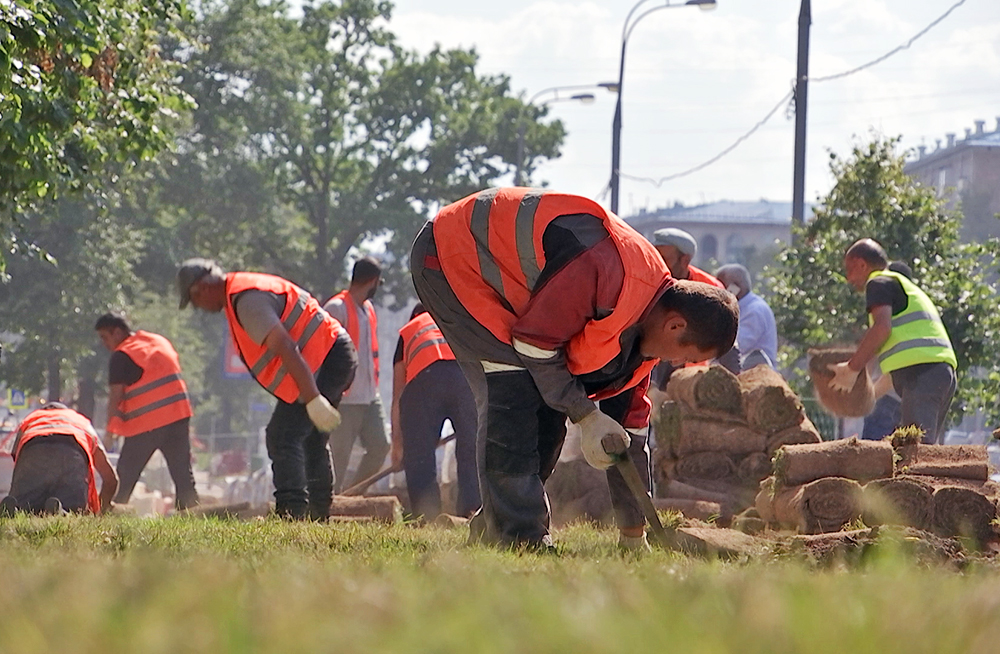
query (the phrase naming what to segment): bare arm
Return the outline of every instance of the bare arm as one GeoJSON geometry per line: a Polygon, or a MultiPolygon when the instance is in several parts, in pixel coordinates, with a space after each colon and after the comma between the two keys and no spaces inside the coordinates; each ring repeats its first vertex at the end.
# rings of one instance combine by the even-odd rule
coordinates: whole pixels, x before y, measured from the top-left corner
{"type": "Polygon", "coordinates": [[[852,371],[859,372],[863,370],[870,360],[874,358],[882,346],[888,339],[891,333],[892,308],[888,305],[878,305],[871,309],[873,323],[865,333],[848,365],[852,371]]]}
{"type": "Polygon", "coordinates": [[[400,399],[405,383],[405,364],[402,360],[393,365],[393,384],[391,410],[391,464],[393,468],[401,469],[403,452],[403,442],[400,413],[400,399]]]}
{"type": "Polygon", "coordinates": [[[265,347],[279,357],[288,373],[296,383],[300,393],[299,400],[303,403],[307,403],[317,397],[320,393],[311,370],[299,351],[298,347],[283,325],[277,324],[267,335],[264,342],[265,347]]]}
{"type": "Polygon", "coordinates": [[[116,437],[116,427],[120,430],[122,416],[121,407],[125,391],[125,384],[109,384],[108,407],[108,416],[107,427],[104,439],[106,446],[110,447],[116,437]]]}
{"type": "Polygon", "coordinates": [[[101,509],[102,513],[106,512],[109,508],[118,488],[119,482],[116,472],[112,467],[103,448],[97,447],[93,453],[93,459],[96,471],[100,474],[102,481],[102,487],[100,495],[101,509]]]}

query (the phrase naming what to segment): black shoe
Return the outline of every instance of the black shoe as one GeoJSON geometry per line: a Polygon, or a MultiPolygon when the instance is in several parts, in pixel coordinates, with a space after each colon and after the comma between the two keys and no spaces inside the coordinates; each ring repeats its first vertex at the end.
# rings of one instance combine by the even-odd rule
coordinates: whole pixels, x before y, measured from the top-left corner
{"type": "Polygon", "coordinates": [[[18,510],[16,499],[12,496],[9,495],[0,500],[0,518],[13,518],[18,510]]]}
{"type": "Polygon", "coordinates": [[[44,513],[48,515],[66,515],[67,513],[63,508],[61,501],[55,497],[49,497],[44,504],[44,513]]]}

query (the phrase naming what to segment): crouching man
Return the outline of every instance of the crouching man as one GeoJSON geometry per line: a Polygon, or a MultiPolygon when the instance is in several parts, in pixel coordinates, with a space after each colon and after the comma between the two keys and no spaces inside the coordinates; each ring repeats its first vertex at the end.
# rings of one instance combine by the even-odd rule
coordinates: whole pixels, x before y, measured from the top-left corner
{"type": "Polygon", "coordinates": [[[97,514],[107,510],[117,490],[118,480],[97,434],[89,420],[81,414],[57,402],[51,402],[28,415],[18,428],[13,447],[14,468],[10,493],[0,504],[0,515],[9,517],[16,511],[59,514],[64,511],[97,514]],[[100,494],[96,485],[96,473],[101,476],[102,484],[100,494]]]}
{"type": "Polygon", "coordinates": [[[606,470],[622,547],[645,548],[644,515],[600,441],[612,433],[629,442],[629,452],[649,488],[648,426],[650,406],[645,396],[650,371],[660,358],[677,365],[715,358],[731,350],[737,332],[738,309],[735,297],[725,290],[697,282],[674,280],[654,246],[616,216],[588,198],[534,189],[487,189],[444,208],[417,236],[410,258],[416,292],[447,340],[468,379],[478,405],[477,458],[483,507],[473,520],[473,537],[504,546],[550,547],[549,507],[543,484],[555,466],[563,442],[567,417],[582,428],[582,450],[589,465],[606,470]]]}

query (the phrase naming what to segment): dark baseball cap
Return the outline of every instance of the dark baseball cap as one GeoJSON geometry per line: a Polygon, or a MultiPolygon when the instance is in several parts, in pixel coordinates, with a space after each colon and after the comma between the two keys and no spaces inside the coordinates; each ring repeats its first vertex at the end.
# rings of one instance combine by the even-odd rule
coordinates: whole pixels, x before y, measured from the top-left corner
{"type": "Polygon", "coordinates": [[[183,309],[190,303],[190,290],[191,286],[203,277],[218,268],[217,264],[212,260],[201,258],[191,258],[183,262],[180,266],[177,273],[177,286],[180,298],[179,308],[183,309]]]}

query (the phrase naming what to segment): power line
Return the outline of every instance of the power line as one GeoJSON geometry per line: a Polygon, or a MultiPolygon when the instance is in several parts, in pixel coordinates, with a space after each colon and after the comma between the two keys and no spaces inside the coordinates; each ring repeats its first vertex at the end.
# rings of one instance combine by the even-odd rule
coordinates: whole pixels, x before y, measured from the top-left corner
{"type": "MultiPolygon", "coordinates": [[[[667,182],[693,174],[713,164],[734,150],[758,130],[785,104],[789,102],[789,110],[793,111],[794,93],[790,90],[766,115],[731,145],[710,159],[694,167],[666,176],[658,178],[640,177],[629,175],[619,172],[620,177],[634,181],[651,183],[658,187],[667,182]]],[[[941,15],[905,43],[877,58],[858,67],[837,74],[809,79],[813,82],[824,82],[843,78],[857,73],[878,64],[901,51],[909,48],[914,42],[927,33],[946,18],[961,5],[965,4],[966,0],[958,0],[941,15]]]]}

